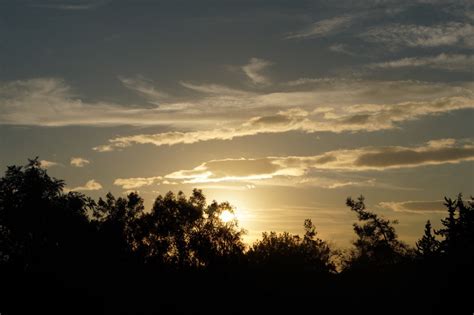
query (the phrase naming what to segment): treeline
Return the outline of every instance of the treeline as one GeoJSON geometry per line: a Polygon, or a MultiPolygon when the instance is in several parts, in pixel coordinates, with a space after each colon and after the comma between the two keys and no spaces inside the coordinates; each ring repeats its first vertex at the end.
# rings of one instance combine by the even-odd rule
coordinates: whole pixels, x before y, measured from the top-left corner
{"type": "Polygon", "coordinates": [[[96,201],[78,192],[64,192],[64,181],[50,177],[35,158],[25,166],[9,166],[0,181],[0,275],[2,284],[0,314],[17,314],[40,310],[50,313],[107,313],[111,314],[180,313],[265,313],[287,309],[291,312],[324,310],[352,312],[360,307],[367,313],[398,313],[405,310],[419,313],[472,312],[474,308],[469,295],[471,291],[474,247],[474,200],[463,201],[461,194],[454,200],[446,198],[447,217],[441,221],[442,229],[433,231],[429,220],[420,239],[413,248],[399,240],[394,226],[398,224],[367,210],[362,196],[355,200],[348,198],[346,204],[359,220],[354,224],[355,240],[351,249],[346,251],[336,250],[317,236],[316,227],[310,219],[304,220],[304,236],[276,232],[263,233],[262,239],[247,247],[242,240],[244,233],[235,219],[225,222],[220,217],[224,211],[234,211],[229,203],[207,202],[201,190],[194,190],[191,196],[170,193],[157,197],[150,211],[145,211],[142,198],[136,193],[117,198],[110,194],[96,201]]]}

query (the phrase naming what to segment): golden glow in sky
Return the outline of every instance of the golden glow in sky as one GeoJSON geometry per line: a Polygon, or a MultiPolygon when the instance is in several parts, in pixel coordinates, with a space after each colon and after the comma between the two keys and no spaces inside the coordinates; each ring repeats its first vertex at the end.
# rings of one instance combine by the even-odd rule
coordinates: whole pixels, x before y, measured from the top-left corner
{"type": "Polygon", "coordinates": [[[235,214],[228,210],[224,210],[220,215],[220,219],[225,223],[229,222],[235,219],[236,218],[235,214]]]}

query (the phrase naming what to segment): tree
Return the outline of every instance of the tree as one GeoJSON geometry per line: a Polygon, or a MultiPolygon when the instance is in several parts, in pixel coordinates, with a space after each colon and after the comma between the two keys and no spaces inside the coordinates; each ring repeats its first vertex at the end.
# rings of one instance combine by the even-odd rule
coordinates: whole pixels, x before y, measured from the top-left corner
{"type": "Polygon", "coordinates": [[[322,240],[316,237],[317,233],[313,224],[309,218],[304,221],[305,233],[303,238],[297,235],[292,235],[287,232],[280,233],[272,232],[269,233],[265,232],[262,235],[262,239],[255,242],[247,254],[248,259],[251,266],[261,269],[276,271],[314,271],[326,273],[335,272],[335,267],[331,260],[332,256],[331,250],[328,244],[322,240]]]}
{"type": "Polygon", "coordinates": [[[408,246],[399,240],[393,225],[399,223],[395,220],[391,221],[380,217],[375,213],[367,211],[364,197],[360,196],[356,202],[351,197],[347,198],[346,205],[357,214],[358,219],[361,223],[354,223],[354,230],[358,238],[354,243],[355,251],[350,259],[349,265],[353,267],[373,265],[380,266],[398,263],[410,253],[408,246]]]}
{"type": "Polygon", "coordinates": [[[474,243],[474,200],[471,196],[471,200],[466,203],[463,200],[460,193],[455,201],[446,197],[444,205],[448,208],[448,216],[440,221],[444,227],[439,230],[435,231],[435,234],[442,236],[444,238],[440,243],[440,249],[444,255],[450,256],[451,258],[468,263],[473,261],[474,243]]]}
{"type": "Polygon", "coordinates": [[[107,194],[105,200],[100,198],[93,210],[92,216],[93,218],[92,223],[95,224],[101,244],[102,250],[101,256],[108,261],[125,261],[131,258],[137,246],[137,233],[139,233],[139,220],[144,212],[144,200],[136,193],[132,191],[126,198],[120,197],[116,199],[111,193],[107,194]]]}
{"type": "Polygon", "coordinates": [[[26,166],[9,166],[4,176],[0,180],[0,262],[21,266],[26,270],[37,270],[54,269],[64,267],[68,264],[76,264],[87,255],[83,254],[88,250],[87,241],[89,237],[88,214],[93,206],[93,202],[82,194],[74,192],[64,193],[64,181],[49,177],[45,169],[41,168],[40,162],[36,159],[30,160],[26,166]]]}
{"type": "Polygon", "coordinates": [[[440,243],[435,237],[432,232],[431,222],[428,220],[425,226],[424,235],[420,240],[416,242],[417,253],[420,257],[427,258],[432,258],[437,255],[439,251],[440,243]]]}
{"type": "Polygon", "coordinates": [[[150,213],[145,214],[139,219],[142,232],[136,240],[137,246],[144,254],[145,261],[152,262],[161,262],[181,268],[190,267],[216,266],[220,262],[231,257],[242,254],[245,247],[242,240],[243,230],[239,229],[235,219],[225,224],[220,217],[223,211],[233,211],[231,206],[227,203],[218,203],[214,201],[210,205],[206,205],[206,199],[201,190],[194,189],[192,194],[188,199],[181,191],[176,195],[170,192],[163,196],[158,196],[150,213]]]}

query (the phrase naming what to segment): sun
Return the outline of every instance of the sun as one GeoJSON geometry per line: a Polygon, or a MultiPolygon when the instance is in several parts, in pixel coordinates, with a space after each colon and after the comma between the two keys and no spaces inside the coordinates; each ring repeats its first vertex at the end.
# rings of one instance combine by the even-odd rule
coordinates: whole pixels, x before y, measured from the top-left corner
{"type": "Polygon", "coordinates": [[[219,216],[221,220],[225,223],[226,223],[235,219],[236,218],[235,214],[228,210],[224,210],[219,216]]]}

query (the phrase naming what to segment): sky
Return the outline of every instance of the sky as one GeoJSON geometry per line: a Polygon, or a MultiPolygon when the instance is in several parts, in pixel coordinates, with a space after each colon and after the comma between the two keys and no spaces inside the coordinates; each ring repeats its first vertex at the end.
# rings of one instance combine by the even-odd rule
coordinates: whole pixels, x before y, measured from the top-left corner
{"type": "Polygon", "coordinates": [[[396,228],[401,239],[412,245],[420,236],[428,218],[439,228],[439,219],[446,215],[442,202],[444,196],[453,197],[462,192],[468,198],[474,191],[474,5],[472,1],[428,0],[398,1],[383,0],[339,1],[189,0],[157,1],[145,0],[5,0],[0,2],[0,168],[3,172],[8,165],[22,165],[37,155],[50,175],[66,180],[67,189],[79,191],[98,199],[109,191],[119,197],[136,190],[145,199],[148,210],[159,194],[182,191],[189,195],[193,188],[201,188],[209,200],[230,201],[241,226],[247,230],[246,242],[255,241],[263,231],[302,233],[304,218],[312,218],[320,237],[343,248],[355,238],[351,227],[357,218],[345,205],[346,197],[364,195],[369,209],[388,218],[400,220],[396,228]]]}

